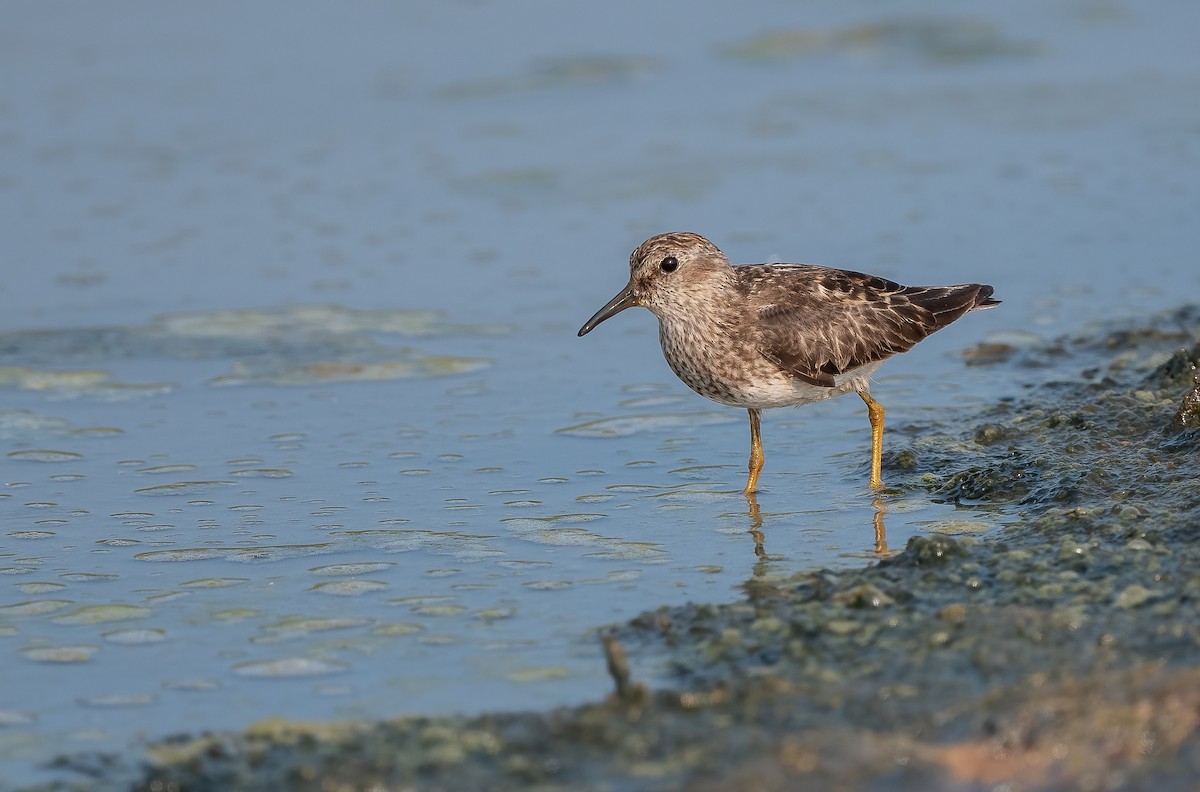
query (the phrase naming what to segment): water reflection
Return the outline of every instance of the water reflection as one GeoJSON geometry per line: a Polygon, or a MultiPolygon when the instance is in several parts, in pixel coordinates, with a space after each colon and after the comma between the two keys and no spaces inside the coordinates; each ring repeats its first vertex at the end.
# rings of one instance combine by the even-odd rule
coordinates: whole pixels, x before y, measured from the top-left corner
{"type": "Polygon", "coordinates": [[[878,556],[883,557],[890,555],[886,537],[885,516],[887,510],[886,505],[882,497],[876,496],[872,501],[872,505],[874,509],[873,521],[874,531],[874,551],[878,556]]]}
{"type": "MultiPolygon", "coordinates": [[[[749,532],[754,541],[754,551],[757,558],[761,561],[765,561],[767,556],[764,544],[765,538],[762,530],[763,519],[756,492],[752,491],[743,493],[747,500],[750,523],[749,532]]],[[[761,573],[756,568],[756,576],[761,573]]]]}
{"type": "MultiPolygon", "coordinates": [[[[743,493],[747,503],[747,515],[749,522],[748,532],[754,542],[754,553],[758,561],[755,567],[755,577],[761,576],[764,572],[764,563],[770,559],[765,546],[764,518],[756,492],[743,493]]],[[[891,555],[887,540],[885,517],[888,511],[886,502],[882,496],[876,495],[871,502],[872,507],[873,551],[876,556],[883,558],[891,555]]]]}

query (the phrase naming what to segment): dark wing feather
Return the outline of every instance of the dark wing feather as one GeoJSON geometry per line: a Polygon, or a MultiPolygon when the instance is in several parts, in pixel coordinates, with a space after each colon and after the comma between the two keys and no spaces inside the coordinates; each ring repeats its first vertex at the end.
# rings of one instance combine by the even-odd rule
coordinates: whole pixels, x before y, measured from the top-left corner
{"type": "Polygon", "coordinates": [[[933,332],[953,322],[968,311],[995,306],[990,285],[972,284],[943,287],[906,287],[886,279],[855,272],[805,265],[765,265],[737,267],[739,287],[750,305],[760,306],[756,316],[761,354],[801,380],[817,386],[834,387],[836,376],[907,350],[933,332]]]}

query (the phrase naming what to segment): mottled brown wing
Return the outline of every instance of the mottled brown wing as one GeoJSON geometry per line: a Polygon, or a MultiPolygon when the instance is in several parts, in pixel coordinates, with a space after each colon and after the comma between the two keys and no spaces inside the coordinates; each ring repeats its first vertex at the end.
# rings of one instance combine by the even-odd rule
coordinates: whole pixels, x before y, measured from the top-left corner
{"type": "Polygon", "coordinates": [[[987,308],[999,302],[991,299],[992,287],[976,284],[941,287],[906,287],[886,279],[855,272],[805,265],[768,265],[737,268],[739,284],[753,306],[757,304],[761,354],[793,375],[815,386],[834,387],[836,376],[907,350],[921,340],[975,308],[987,308]]]}

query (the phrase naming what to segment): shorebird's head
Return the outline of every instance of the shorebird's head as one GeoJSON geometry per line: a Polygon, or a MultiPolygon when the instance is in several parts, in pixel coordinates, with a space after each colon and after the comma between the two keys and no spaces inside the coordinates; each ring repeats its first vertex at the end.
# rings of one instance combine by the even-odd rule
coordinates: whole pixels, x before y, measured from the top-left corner
{"type": "Polygon", "coordinates": [[[661,319],[677,311],[696,309],[694,303],[703,303],[706,297],[705,283],[722,283],[731,275],[731,266],[726,256],[708,240],[698,234],[687,232],[670,232],[649,238],[634,250],[630,258],[630,279],[627,286],[585,323],[577,335],[583,336],[602,322],[629,307],[638,306],[647,307],[661,319]]]}

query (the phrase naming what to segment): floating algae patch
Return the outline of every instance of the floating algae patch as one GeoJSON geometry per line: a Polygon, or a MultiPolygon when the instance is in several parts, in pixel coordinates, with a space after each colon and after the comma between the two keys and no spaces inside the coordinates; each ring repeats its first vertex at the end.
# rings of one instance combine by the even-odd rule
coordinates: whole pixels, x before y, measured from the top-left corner
{"type": "MultiPolygon", "coordinates": [[[[357,310],[334,305],[298,305],[267,308],[173,313],[154,318],[149,324],[30,330],[0,331],[0,361],[60,361],[151,357],[175,359],[213,359],[273,353],[292,354],[307,349],[365,350],[379,346],[369,336],[379,334],[423,338],[457,336],[469,337],[502,336],[513,332],[508,325],[458,324],[446,322],[441,312],[422,310],[357,310]]],[[[49,380],[63,384],[67,379],[78,385],[101,381],[109,375],[103,370],[82,370],[70,372],[46,372],[49,380]]],[[[0,383],[13,376],[26,376],[0,365],[0,383]]]]}
{"type": "Polygon", "coordinates": [[[56,612],[75,604],[73,600],[55,599],[44,599],[42,600],[32,600],[0,606],[0,616],[13,617],[25,617],[45,615],[56,612]]]}
{"type": "Polygon", "coordinates": [[[90,661],[100,648],[92,645],[62,645],[58,646],[46,646],[32,647],[21,650],[21,654],[28,660],[38,663],[71,664],[85,663],[90,661]]]}
{"type": "Polygon", "coordinates": [[[39,362],[57,366],[74,361],[136,359],[205,360],[234,359],[231,372],[210,379],[213,385],[263,384],[293,386],[447,376],[480,370],[493,364],[490,360],[449,354],[431,354],[410,346],[395,346],[381,342],[377,336],[402,336],[414,339],[503,336],[514,330],[508,325],[460,324],[447,322],[440,312],[423,310],[356,310],[334,305],[301,305],[270,308],[169,314],[142,325],[7,331],[0,334],[0,386],[45,392],[63,398],[86,396],[113,401],[169,393],[177,387],[166,383],[128,384],[116,381],[107,369],[58,370],[38,367],[39,362]]]}
{"type": "Polygon", "coordinates": [[[315,633],[358,628],[370,624],[371,620],[358,617],[294,617],[284,619],[272,624],[264,625],[259,629],[265,634],[252,639],[252,643],[275,643],[302,638],[315,633]]]}
{"type": "Polygon", "coordinates": [[[109,372],[102,370],[64,370],[60,371],[36,369],[25,367],[0,366],[0,386],[8,386],[26,390],[82,390],[107,381],[112,377],[109,372]]]}
{"type": "Polygon", "coordinates": [[[112,604],[114,605],[95,605],[82,607],[72,612],[52,619],[55,623],[71,625],[90,625],[146,618],[151,615],[151,609],[139,606],[112,604]]]}
{"type": "Polygon", "coordinates": [[[888,19],[833,28],[802,28],[775,30],[730,44],[723,48],[722,54],[731,59],[771,63],[802,57],[830,55],[848,55],[890,61],[919,61],[950,65],[1003,58],[1026,57],[1037,54],[1041,49],[1035,42],[1006,37],[997,25],[987,20],[953,16],[911,16],[888,19]]]}
{"type": "Polygon", "coordinates": [[[24,367],[0,366],[0,387],[10,387],[22,390],[44,392],[56,398],[90,397],[105,401],[120,401],[167,394],[177,387],[170,383],[149,383],[133,384],[120,382],[113,379],[111,372],[100,370],[53,370],[24,367]]]}
{"type": "Polygon", "coordinates": [[[241,338],[255,336],[272,338],[298,334],[353,335],[367,333],[395,334],[416,337],[453,336],[499,336],[511,333],[512,327],[505,325],[468,324],[448,323],[442,311],[419,309],[393,309],[359,310],[331,304],[311,304],[268,308],[175,313],[156,318],[153,326],[171,335],[189,338],[241,338]]]}
{"type": "Polygon", "coordinates": [[[277,545],[266,545],[255,547],[221,547],[177,548],[142,552],[133,556],[138,560],[156,562],[182,562],[214,559],[218,558],[243,563],[266,562],[289,558],[317,555],[329,552],[338,546],[333,543],[315,543],[311,544],[277,545]]]}
{"type": "Polygon", "coordinates": [[[390,623],[379,625],[371,630],[372,634],[381,636],[394,637],[410,635],[427,630],[423,625],[412,623],[390,623]]]}
{"type": "Polygon", "coordinates": [[[305,386],[338,382],[375,381],[445,376],[473,372],[491,365],[489,360],[441,355],[425,356],[415,352],[400,351],[392,354],[401,355],[400,359],[362,361],[336,360],[303,361],[273,360],[240,361],[234,364],[232,372],[212,379],[211,384],[224,386],[258,384],[305,386]]]}

